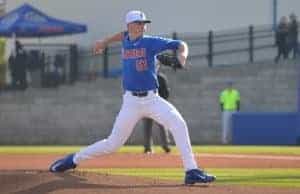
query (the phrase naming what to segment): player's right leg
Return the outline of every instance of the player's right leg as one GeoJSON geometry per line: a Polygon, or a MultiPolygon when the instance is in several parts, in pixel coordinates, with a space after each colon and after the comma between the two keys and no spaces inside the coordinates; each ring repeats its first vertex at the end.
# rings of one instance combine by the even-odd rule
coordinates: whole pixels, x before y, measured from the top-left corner
{"type": "Polygon", "coordinates": [[[139,109],[134,102],[130,101],[126,101],[124,98],[124,102],[120,111],[116,119],[114,124],[113,129],[109,137],[106,139],[101,140],[95,143],[84,148],[77,153],[69,155],[63,158],[56,161],[51,165],[49,170],[52,172],[63,172],[67,170],[75,168],[80,162],[89,159],[102,155],[114,152],[115,151],[124,144],[130,135],[133,129],[136,124],[141,118],[140,110],[139,109]]]}

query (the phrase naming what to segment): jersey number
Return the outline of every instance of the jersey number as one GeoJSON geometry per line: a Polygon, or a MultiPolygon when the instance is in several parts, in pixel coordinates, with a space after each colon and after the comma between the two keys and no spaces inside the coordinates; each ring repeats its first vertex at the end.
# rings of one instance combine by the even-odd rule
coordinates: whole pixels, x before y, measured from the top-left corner
{"type": "Polygon", "coordinates": [[[146,71],[148,69],[148,65],[146,60],[144,59],[140,59],[136,61],[136,70],[139,71],[146,71]]]}

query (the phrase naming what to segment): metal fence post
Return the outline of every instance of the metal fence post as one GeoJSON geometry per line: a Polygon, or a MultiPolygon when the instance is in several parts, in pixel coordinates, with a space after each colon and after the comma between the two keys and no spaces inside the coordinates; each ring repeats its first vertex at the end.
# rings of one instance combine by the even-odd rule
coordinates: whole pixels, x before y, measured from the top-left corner
{"type": "MultiPolygon", "coordinates": [[[[173,32],[172,34],[172,38],[173,40],[177,40],[178,38],[177,32],[173,32]]],[[[175,50],[174,49],[173,53],[176,57],[177,55],[177,51],[175,50]]]]}
{"type": "Polygon", "coordinates": [[[103,75],[106,79],[108,76],[109,65],[109,61],[108,58],[109,60],[108,52],[108,48],[107,46],[104,50],[103,55],[103,75]]]}
{"type": "Polygon", "coordinates": [[[178,37],[177,32],[173,32],[172,35],[172,39],[177,40],[178,37]]]}
{"type": "Polygon", "coordinates": [[[79,71],[78,68],[78,46],[75,44],[71,44],[69,50],[70,48],[70,65],[69,78],[69,82],[72,84],[76,81],[78,80],[79,71]]]}
{"type": "Polygon", "coordinates": [[[250,25],[249,28],[249,62],[252,63],[253,63],[254,59],[254,36],[253,27],[254,29],[253,25],[250,25]]]}
{"type": "Polygon", "coordinates": [[[209,67],[212,67],[213,63],[213,32],[214,31],[210,30],[208,36],[208,52],[207,56],[208,64],[209,67]]]}

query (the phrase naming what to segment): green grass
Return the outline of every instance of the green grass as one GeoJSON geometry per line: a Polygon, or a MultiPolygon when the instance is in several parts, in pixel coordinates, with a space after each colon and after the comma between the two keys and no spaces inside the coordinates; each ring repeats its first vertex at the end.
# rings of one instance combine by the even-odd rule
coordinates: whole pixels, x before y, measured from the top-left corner
{"type": "Polygon", "coordinates": [[[38,146],[0,146],[0,154],[63,154],[72,153],[77,151],[80,150],[81,146],[40,146],[36,145],[38,146]]]}
{"type": "Polygon", "coordinates": [[[196,153],[205,153],[226,154],[258,154],[263,155],[267,154],[278,155],[300,155],[300,147],[298,146],[193,146],[193,151],[196,153]]]}
{"type": "MultiPolygon", "coordinates": [[[[263,154],[282,155],[300,155],[300,147],[294,146],[222,146],[208,145],[210,146],[204,145],[200,145],[198,146],[193,146],[193,151],[196,153],[200,153],[223,154],[258,154],[265,155],[263,154]]],[[[0,154],[63,154],[75,152],[79,150],[85,146],[0,146],[0,154]]],[[[124,153],[142,153],[144,147],[140,146],[124,146],[117,152],[124,153]]],[[[155,145],[154,149],[156,153],[162,152],[161,148],[155,145]]],[[[178,150],[173,146],[172,148],[173,152],[178,154],[178,150]]]]}
{"type": "MultiPolygon", "coordinates": [[[[218,168],[216,169],[207,169],[209,173],[211,173],[217,176],[216,184],[231,185],[237,185],[260,186],[276,187],[293,188],[300,188],[300,169],[253,169],[228,169],[218,168]]],[[[148,168],[144,169],[140,168],[136,169],[128,168],[114,168],[112,169],[81,169],[85,171],[100,173],[117,175],[138,176],[143,177],[183,181],[184,175],[182,169],[174,168],[165,169],[167,168],[160,169],[148,168]]]]}

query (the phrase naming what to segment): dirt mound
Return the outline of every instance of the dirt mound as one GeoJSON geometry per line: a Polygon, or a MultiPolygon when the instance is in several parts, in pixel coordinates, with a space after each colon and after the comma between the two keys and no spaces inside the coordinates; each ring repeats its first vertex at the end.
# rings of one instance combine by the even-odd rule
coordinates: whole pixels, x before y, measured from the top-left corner
{"type": "Polygon", "coordinates": [[[212,184],[206,185],[184,186],[181,181],[169,181],[154,179],[150,179],[138,177],[118,176],[81,172],[76,171],[65,173],[58,173],[54,174],[46,171],[0,171],[0,193],[7,194],[68,194],[99,194],[103,193],[118,194],[122,193],[127,194],[135,194],[139,193],[148,194],[169,194],[167,193],[178,194],[186,193],[193,194],[205,194],[209,193],[228,194],[237,194],[244,193],[242,194],[262,193],[266,194],[270,193],[275,194],[294,194],[299,193],[299,190],[287,189],[278,189],[254,187],[228,186],[212,184]]]}
{"type": "MultiPolygon", "coordinates": [[[[6,155],[2,154],[0,157],[0,194],[95,194],[99,193],[120,194],[135,194],[139,193],[146,194],[166,194],[170,193],[175,194],[179,193],[200,194],[262,194],[300,194],[300,189],[286,189],[244,186],[221,185],[217,183],[208,185],[184,186],[182,181],[170,181],[138,177],[120,176],[73,171],[71,172],[54,174],[47,171],[50,164],[55,160],[63,156],[60,155],[6,155]]],[[[220,167],[265,168],[296,168],[300,167],[300,156],[285,156],[225,155],[202,154],[196,156],[197,160],[202,167],[220,167]]],[[[143,168],[150,167],[148,168],[182,167],[180,156],[171,154],[155,154],[151,155],[139,154],[112,154],[88,161],[83,163],[79,168],[132,168],[139,167],[143,168]]]]}

